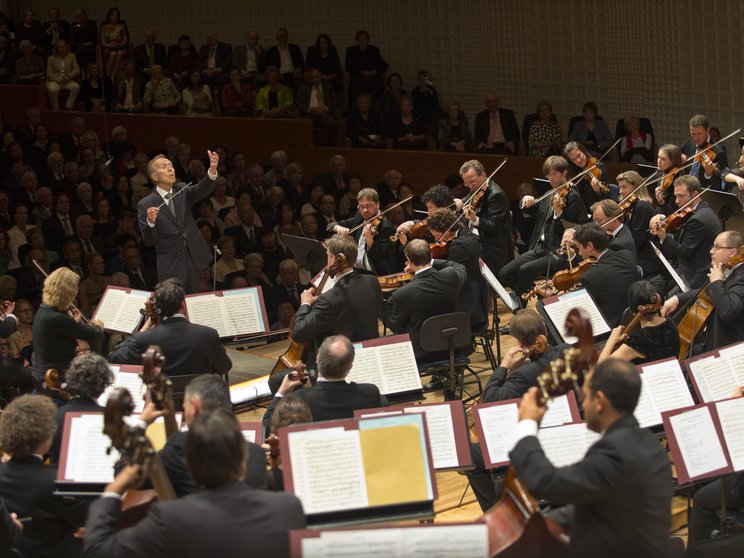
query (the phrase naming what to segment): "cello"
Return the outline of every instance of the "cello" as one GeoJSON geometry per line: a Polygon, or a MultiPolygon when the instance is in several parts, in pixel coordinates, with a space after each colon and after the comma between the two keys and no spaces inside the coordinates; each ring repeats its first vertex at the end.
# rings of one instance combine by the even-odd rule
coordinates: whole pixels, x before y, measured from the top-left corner
{"type": "MultiPolygon", "coordinates": [[[[551,519],[542,515],[537,501],[530,493],[514,467],[510,464],[505,480],[500,499],[484,516],[489,535],[489,556],[504,558],[536,558],[546,556],[560,558],[568,554],[567,539],[560,526],[551,519]]],[[[540,404],[545,404],[550,398],[577,389],[581,377],[591,364],[592,358],[593,335],[590,319],[583,311],[573,308],[566,317],[565,327],[567,333],[579,339],[575,345],[564,350],[563,356],[551,362],[549,367],[538,379],[540,404]]]]}

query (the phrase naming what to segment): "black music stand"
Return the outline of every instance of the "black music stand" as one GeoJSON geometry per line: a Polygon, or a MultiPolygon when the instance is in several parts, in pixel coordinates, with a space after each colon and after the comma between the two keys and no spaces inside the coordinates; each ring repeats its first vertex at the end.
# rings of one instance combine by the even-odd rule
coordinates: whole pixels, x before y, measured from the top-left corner
{"type": "Polygon", "coordinates": [[[308,270],[314,276],[322,270],[326,266],[327,260],[326,251],[322,243],[314,239],[281,233],[281,239],[299,262],[303,268],[308,270]]]}
{"type": "MultiPolygon", "coordinates": [[[[721,221],[724,231],[729,230],[735,230],[740,231],[744,230],[744,193],[740,193],[725,192],[717,190],[707,190],[702,194],[702,199],[707,202],[716,213],[721,221]]],[[[738,186],[734,186],[738,191],[738,186]]]]}

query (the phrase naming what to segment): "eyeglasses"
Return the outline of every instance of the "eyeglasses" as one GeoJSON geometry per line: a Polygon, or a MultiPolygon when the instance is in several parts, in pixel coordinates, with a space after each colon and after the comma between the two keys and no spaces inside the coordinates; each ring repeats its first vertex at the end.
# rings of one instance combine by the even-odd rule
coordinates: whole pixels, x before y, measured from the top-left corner
{"type": "Polygon", "coordinates": [[[715,251],[727,249],[732,250],[736,250],[736,248],[732,247],[719,246],[719,245],[714,244],[712,248],[715,251]]]}
{"type": "Polygon", "coordinates": [[[373,203],[370,203],[366,204],[359,204],[359,208],[361,209],[368,210],[375,209],[377,204],[373,203]]]}

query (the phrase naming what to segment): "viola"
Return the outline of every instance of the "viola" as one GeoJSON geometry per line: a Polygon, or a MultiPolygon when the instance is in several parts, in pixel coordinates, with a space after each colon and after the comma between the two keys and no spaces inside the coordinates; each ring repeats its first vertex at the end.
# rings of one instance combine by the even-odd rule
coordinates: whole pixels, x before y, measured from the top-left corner
{"type": "MultiPolygon", "coordinates": [[[[622,329],[623,336],[622,340],[617,344],[620,345],[623,341],[635,328],[639,324],[641,319],[645,316],[657,313],[661,307],[661,296],[658,294],[653,294],[650,298],[651,302],[648,304],[642,304],[637,307],[636,311],[630,321],[622,329]]],[[[617,347],[613,347],[614,350],[617,347]]]]}
{"type": "Polygon", "coordinates": [[[393,274],[378,276],[378,280],[381,288],[386,291],[397,289],[413,279],[413,274],[409,272],[402,272],[393,274]]]}
{"type": "Polygon", "coordinates": [[[52,393],[58,398],[66,401],[73,397],[67,389],[67,384],[62,381],[60,373],[55,369],[52,368],[47,370],[42,387],[52,393]]]}
{"type": "Polygon", "coordinates": [[[534,282],[534,287],[521,295],[521,298],[526,301],[538,296],[545,298],[556,295],[560,292],[554,288],[551,280],[542,279],[534,282]]]}
{"type": "Polygon", "coordinates": [[[585,272],[592,268],[598,261],[594,258],[589,258],[579,263],[578,265],[570,269],[558,271],[553,277],[552,281],[554,287],[560,291],[565,291],[570,289],[580,282],[585,272]]]}

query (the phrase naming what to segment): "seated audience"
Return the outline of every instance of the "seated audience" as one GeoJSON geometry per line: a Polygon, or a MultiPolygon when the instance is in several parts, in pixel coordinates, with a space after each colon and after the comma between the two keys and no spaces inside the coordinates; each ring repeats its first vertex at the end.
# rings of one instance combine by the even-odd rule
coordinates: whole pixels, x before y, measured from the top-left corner
{"type": "Polygon", "coordinates": [[[426,123],[421,121],[415,114],[413,100],[408,97],[401,99],[400,107],[401,111],[400,115],[388,124],[387,133],[391,146],[397,149],[426,150],[426,123]]]}
{"type": "Polygon", "coordinates": [[[604,119],[598,116],[598,108],[596,104],[590,101],[584,104],[583,109],[583,117],[574,122],[573,129],[569,131],[568,141],[574,141],[579,143],[584,146],[589,153],[594,156],[600,156],[613,144],[613,137],[604,119]]]}
{"type": "Polygon", "coordinates": [[[381,118],[372,105],[372,97],[366,93],[361,93],[355,98],[356,108],[350,111],[348,115],[345,139],[346,146],[350,147],[365,148],[380,148],[385,146],[385,141],[384,126],[381,118]]]}
{"type": "Polygon", "coordinates": [[[498,96],[495,92],[488,92],[484,99],[487,109],[478,113],[475,118],[474,141],[477,152],[503,154],[518,154],[519,150],[520,136],[519,130],[513,110],[501,108],[498,96]]]}
{"type": "Polygon", "coordinates": [[[552,105],[547,101],[542,101],[537,105],[536,112],[538,119],[530,125],[528,137],[528,144],[529,148],[528,155],[534,157],[545,157],[549,155],[559,155],[562,143],[562,134],[561,129],[554,114],[552,105]]]}
{"type": "Polygon", "coordinates": [[[46,71],[47,81],[46,85],[52,107],[52,110],[59,111],[59,94],[61,90],[66,90],[70,92],[64,107],[71,111],[75,106],[80,90],[80,86],[77,80],[80,75],[80,70],[75,55],[68,51],[68,45],[64,40],[60,39],[55,44],[54,53],[48,58],[46,71]]]}
{"type": "Polygon", "coordinates": [[[175,85],[170,78],[164,76],[163,69],[160,65],[155,65],[152,69],[150,81],[146,83],[143,99],[144,105],[147,111],[157,113],[178,114],[178,107],[181,102],[181,95],[175,85]]]}
{"type": "Polygon", "coordinates": [[[220,92],[220,100],[224,116],[253,116],[253,94],[252,89],[249,84],[242,82],[242,78],[240,70],[237,66],[232,66],[229,71],[229,82],[223,86],[220,92]]]}
{"type": "Polygon", "coordinates": [[[190,83],[182,92],[183,102],[186,116],[208,116],[212,114],[213,106],[212,93],[210,87],[202,82],[202,74],[197,70],[190,72],[190,83]]]}
{"type": "Polygon", "coordinates": [[[284,84],[279,83],[279,69],[275,66],[270,66],[266,71],[267,85],[260,89],[256,95],[255,106],[256,111],[260,116],[273,118],[282,117],[289,117],[294,101],[292,90],[284,84]]]}
{"type": "Polygon", "coordinates": [[[472,137],[469,128],[468,120],[463,111],[459,102],[452,102],[447,106],[446,115],[438,120],[437,125],[437,139],[440,151],[464,152],[472,148],[472,137]]]}

